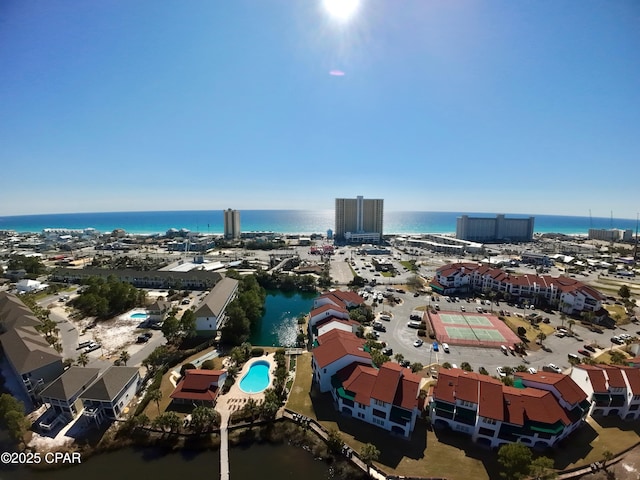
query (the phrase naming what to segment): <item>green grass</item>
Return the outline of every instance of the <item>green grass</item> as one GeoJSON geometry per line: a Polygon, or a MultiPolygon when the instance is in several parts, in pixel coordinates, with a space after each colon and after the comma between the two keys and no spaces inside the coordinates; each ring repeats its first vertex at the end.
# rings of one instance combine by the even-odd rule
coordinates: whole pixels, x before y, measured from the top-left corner
{"type": "Polygon", "coordinates": [[[384,272],[380,272],[383,277],[394,277],[395,275],[391,272],[386,272],[382,271],[384,272]]]}
{"type": "Polygon", "coordinates": [[[418,269],[414,262],[408,261],[400,261],[399,263],[403,266],[409,270],[413,272],[416,272],[418,269]]]}

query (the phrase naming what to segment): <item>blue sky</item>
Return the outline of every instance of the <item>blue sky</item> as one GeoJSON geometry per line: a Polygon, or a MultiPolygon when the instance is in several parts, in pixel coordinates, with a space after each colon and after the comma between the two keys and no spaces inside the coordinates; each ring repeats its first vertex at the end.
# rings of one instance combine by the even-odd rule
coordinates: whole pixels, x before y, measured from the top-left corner
{"type": "Polygon", "coordinates": [[[385,210],[455,211],[556,214],[635,218],[640,206],[637,184],[640,165],[640,5],[637,0],[463,0],[361,0],[358,10],[346,22],[330,15],[322,0],[192,0],[185,2],[151,0],[105,0],[98,2],[66,0],[5,0],[0,3],[0,214],[241,208],[246,209],[331,209],[335,197],[385,198],[385,210]]]}

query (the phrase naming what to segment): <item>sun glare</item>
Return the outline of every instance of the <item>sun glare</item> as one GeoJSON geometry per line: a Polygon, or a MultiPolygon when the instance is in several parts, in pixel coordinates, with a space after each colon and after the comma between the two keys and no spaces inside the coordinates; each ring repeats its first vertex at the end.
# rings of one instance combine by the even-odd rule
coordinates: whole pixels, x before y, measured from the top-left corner
{"type": "Polygon", "coordinates": [[[355,14],[358,9],[360,4],[360,0],[323,0],[323,5],[326,11],[333,17],[339,20],[344,21],[348,20],[355,14]]]}

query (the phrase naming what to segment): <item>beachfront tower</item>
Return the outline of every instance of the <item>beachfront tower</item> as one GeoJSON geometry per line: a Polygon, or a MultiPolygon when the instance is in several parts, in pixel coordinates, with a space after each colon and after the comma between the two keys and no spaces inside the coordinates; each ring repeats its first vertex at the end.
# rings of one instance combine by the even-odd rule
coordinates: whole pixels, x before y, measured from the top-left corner
{"type": "Polygon", "coordinates": [[[236,240],[240,238],[240,213],[238,210],[228,209],[224,211],[224,238],[231,240],[236,240]]]}
{"type": "Polygon", "coordinates": [[[335,212],[335,225],[334,238],[338,241],[345,241],[351,243],[376,243],[381,241],[383,236],[383,199],[364,199],[361,195],[354,199],[348,199],[340,198],[336,199],[335,212]]]}

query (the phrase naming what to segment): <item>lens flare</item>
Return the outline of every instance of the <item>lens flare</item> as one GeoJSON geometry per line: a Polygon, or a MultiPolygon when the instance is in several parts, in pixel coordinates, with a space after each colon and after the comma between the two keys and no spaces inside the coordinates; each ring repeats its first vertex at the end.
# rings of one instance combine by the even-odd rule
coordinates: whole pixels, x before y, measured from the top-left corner
{"type": "Polygon", "coordinates": [[[347,21],[356,13],[360,5],[360,0],[323,0],[323,5],[325,9],[329,14],[331,16],[341,21],[347,21]]]}

